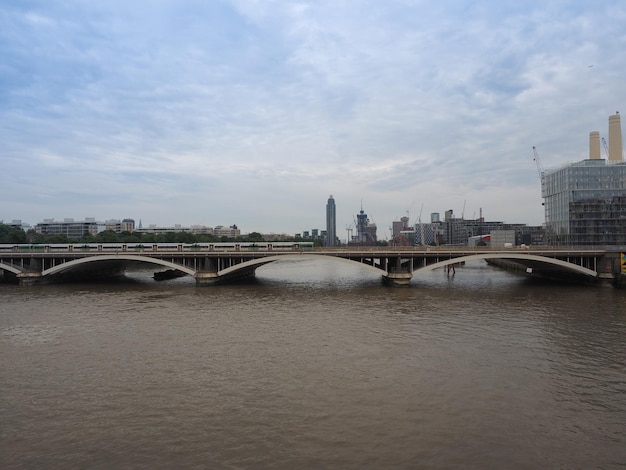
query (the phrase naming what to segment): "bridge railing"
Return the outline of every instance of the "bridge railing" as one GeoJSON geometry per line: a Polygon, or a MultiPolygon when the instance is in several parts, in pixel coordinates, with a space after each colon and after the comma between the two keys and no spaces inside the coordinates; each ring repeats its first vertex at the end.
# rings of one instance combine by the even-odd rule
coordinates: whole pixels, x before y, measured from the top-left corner
{"type": "Polygon", "coordinates": [[[195,243],[191,244],[177,243],[155,243],[143,244],[121,243],[53,244],[0,244],[0,253],[57,253],[72,252],[79,253],[162,252],[166,253],[181,252],[313,252],[323,253],[368,252],[374,253],[389,252],[419,253],[430,252],[499,252],[503,251],[552,252],[626,252],[626,246],[566,246],[528,245],[495,247],[491,246],[464,246],[452,245],[430,246],[365,246],[355,245],[335,247],[316,247],[310,242],[232,242],[230,243],[195,243]]]}

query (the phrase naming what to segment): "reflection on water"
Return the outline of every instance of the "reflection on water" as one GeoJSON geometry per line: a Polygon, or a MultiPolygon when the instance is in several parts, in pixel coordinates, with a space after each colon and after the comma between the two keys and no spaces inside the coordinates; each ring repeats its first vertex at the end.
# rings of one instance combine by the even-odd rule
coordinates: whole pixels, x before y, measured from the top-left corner
{"type": "Polygon", "coordinates": [[[378,274],[342,263],[303,260],[278,263],[259,268],[254,282],[199,289],[189,277],[156,283],[150,270],[130,273],[131,283],[42,286],[0,286],[0,373],[3,379],[0,419],[2,468],[109,468],[113,467],[318,468],[622,468],[626,461],[626,295],[616,289],[527,283],[521,278],[477,262],[458,269],[453,277],[440,270],[415,275],[408,289],[384,287],[378,274]]]}

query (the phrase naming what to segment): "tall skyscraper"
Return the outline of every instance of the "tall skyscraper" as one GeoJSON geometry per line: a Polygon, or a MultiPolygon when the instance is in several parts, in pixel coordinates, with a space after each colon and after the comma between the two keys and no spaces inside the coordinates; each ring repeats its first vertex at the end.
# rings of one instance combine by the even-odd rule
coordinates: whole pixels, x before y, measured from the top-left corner
{"type": "Polygon", "coordinates": [[[326,230],[327,234],[326,241],[326,246],[337,246],[336,221],[336,208],[334,199],[332,195],[330,195],[326,207],[326,230]]]}

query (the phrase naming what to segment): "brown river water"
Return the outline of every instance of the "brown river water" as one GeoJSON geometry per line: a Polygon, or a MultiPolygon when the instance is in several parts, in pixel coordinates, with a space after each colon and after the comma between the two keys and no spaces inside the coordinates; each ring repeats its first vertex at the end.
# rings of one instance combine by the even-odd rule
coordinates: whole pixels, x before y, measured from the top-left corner
{"type": "Polygon", "coordinates": [[[375,273],[331,260],[279,262],[258,269],[256,282],[200,288],[189,277],[157,283],[146,270],[129,273],[127,282],[30,286],[0,285],[0,469],[213,468],[217,469],[380,468],[472,469],[507,468],[626,468],[626,289],[535,283],[477,262],[457,269],[453,277],[440,270],[415,275],[410,288],[386,288],[375,273]]]}

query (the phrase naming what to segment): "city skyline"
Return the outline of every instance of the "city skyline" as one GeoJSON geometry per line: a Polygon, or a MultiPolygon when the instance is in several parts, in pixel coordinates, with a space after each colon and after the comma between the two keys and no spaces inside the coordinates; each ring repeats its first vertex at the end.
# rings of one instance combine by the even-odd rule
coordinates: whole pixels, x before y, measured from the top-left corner
{"type": "MultiPolygon", "coordinates": [[[[264,235],[291,236],[302,236],[322,239],[328,237],[328,221],[334,218],[336,211],[336,205],[332,194],[328,200],[326,206],[327,226],[323,228],[314,226],[302,227],[295,232],[290,232],[278,230],[269,232],[265,232],[252,228],[246,228],[239,230],[241,224],[228,225],[220,224],[211,225],[168,223],[160,225],[150,223],[144,224],[141,218],[137,219],[132,217],[110,218],[86,217],[82,219],[69,217],[59,218],[47,218],[34,222],[19,219],[7,220],[0,219],[0,224],[19,225],[26,230],[33,229],[38,225],[44,225],[51,224],[56,225],[66,223],[75,224],[88,223],[99,224],[107,230],[110,224],[123,225],[133,224],[134,229],[129,231],[137,231],[148,233],[152,230],[174,232],[177,228],[181,231],[195,231],[203,234],[207,229],[220,231],[236,228],[242,236],[254,233],[260,233],[264,235]]],[[[420,218],[412,219],[406,215],[401,217],[397,220],[391,220],[388,227],[385,225],[381,226],[377,236],[381,240],[393,240],[392,225],[408,221],[407,227],[417,227],[420,223],[429,224],[434,221],[430,218],[436,214],[434,222],[438,222],[448,216],[449,211],[432,213],[420,218]]],[[[333,220],[335,228],[335,237],[342,243],[347,243],[351,234],[354,238],[359,233],[357,219],[368,216],[361,207],[360,212],[354,214],[352,221],[337,231],[337,222],[333,220]]],[[[464,220],[468,222],[477,222],[485,219],[481,217],[473,219],[461,218],[452,211],[449,215],[453,220],[464,220]]],[[[514,224],[525,225],[531,228],[534,226],[523,221],[515,221],[514,224]]],[[[488,222],[500,224],[504,222],[492,220],[488,222]]]]}
{"type": "Polygon", "coordinates": [[[608,137],[606,119],[626,102],[623,25],[626,21],[626,4],[616,0],[601,0],[592,4],[565,1],[508,3],[488,1],[425,4],[400,2],[249,2],[242,0],[211,2],[112,2],[101,3],[28,1],[0,4],[0,52],[4,58],[0,82],[0,160],[4,187],[0,220],[22,219],[32,224],[54,215],[78,218],[103,215],[138,216],[147,223],[192,225],[239,224],[256,231],[298,233],[305,227],[325,227],[321,203],[332,193],[337,201],[337,232],[340,237],[362,204],[383,236],[389,223],[409,213],[412,221],[451,209],[457,217],[476,219],[482,207],[486,219],[540,225],[544,220],[540,185],[532,150],[535,146],[546,169],[588,158],[588,132],[599,130],[601,138],[608,137]]]}

